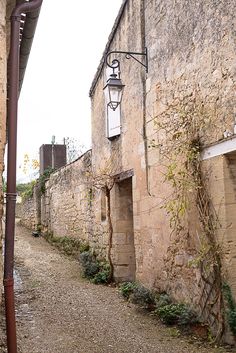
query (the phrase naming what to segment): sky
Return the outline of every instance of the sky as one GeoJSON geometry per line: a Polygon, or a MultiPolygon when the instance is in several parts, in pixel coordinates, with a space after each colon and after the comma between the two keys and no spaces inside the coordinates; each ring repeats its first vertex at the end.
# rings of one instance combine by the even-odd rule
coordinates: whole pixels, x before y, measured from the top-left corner
{"type": "Polygon", "coordinates": [[[19,100],[18,135],[18,149],[17,176],[18,182],[26,181],[32,174],[30,170],[26,176],[23,172],[23,162],[25,152],[29,155],[30,159],[38,158],[39,147],[43,144],[51,143],[52,136],[56,136],[56,143],[62,143],[64,136],[76,139],[88,148],[91,146],[90,106],[89,89],[103,53],[109,35],[123,0],[88,0],[84,1],[70,0],[66,9],[65,2],[56,0],[44,0],[31,52],[19,100]]]}

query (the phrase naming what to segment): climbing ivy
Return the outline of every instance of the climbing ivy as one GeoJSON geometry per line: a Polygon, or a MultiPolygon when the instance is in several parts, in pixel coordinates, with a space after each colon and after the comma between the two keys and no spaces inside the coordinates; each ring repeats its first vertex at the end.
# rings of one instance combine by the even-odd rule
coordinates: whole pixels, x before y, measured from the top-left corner
{"type": "Polygon", "coordinates": [[[163,183],[169,182],[171,193],[163,200],[162,208],[169,214],[171,232],[175,235],[175,252],[178,244],[185,238],[189,238],[189,233],[188,214],[190,210],[196,208],[198,216],[198,221],[201,232],[199,235],[200,245],[195,257],[189,265],[193,265],[199,269],[203,284],[200,313],[205,317],[210,317],[213,311],[208,308],[217,308],[217,320],[214,321],[217,328],[216,340],[220,340],[224,330],[223,298],[222,294],[221,253],[219,245],[217,242],[216,231],[219,226],[218,218],[212,204],[207,185],[207,173],[203,172],[201,160],[201,154],[202,144],[208,129],[212,122],[211,120],[212,112],[210,108],[204,105],[203,100],[198,94],[195,94],[167,107],[165,111],[156,117],[155,123],[158,137],[157,140],[152,140],[150,144],[151,148],[158,148],[161,162],[164,168],[163,176],[164,174],[163,183]]]}
{"type": "Polygon", "coordinates": [[[227,304],[226,313],[227,321],[233,335],[236,336],[236,304],[234,299],[233,298],[232,292],[230,287],[229,284],[225,283],[223,285],[223,292],[225,300],[227,304]]]}
{"type": "Polygon", "coordinates": [[[48,167],[43,173],[38,179],[38,183],[40,184],[40,190],[42,194],[44,194],[46,190],[45,186],[46,182],[49,178],[51,174],[56,170],[50,167],[48,167]]]}

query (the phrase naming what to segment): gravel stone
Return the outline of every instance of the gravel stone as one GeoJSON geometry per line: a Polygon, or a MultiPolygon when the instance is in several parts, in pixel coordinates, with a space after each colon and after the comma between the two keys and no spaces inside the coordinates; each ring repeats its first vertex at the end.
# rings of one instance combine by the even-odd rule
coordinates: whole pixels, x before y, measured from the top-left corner
{"type": "MultiPolygon", "coordinates": [[[[118,293],[118,288],[94,285],[82,278],[78,261],[67,257],[60,253],[42,238],[34,238],[30,231],[17,224],[16,229],[16,268],[15,272],[16,310],[19,353],[166,353],[224,353],[228,350],[221,348],[213,348],[207,343],[186,337],[172,337],[171,330],[160,323],[154,318],[138,309],[133,305],[125,301],[118,293]]],[[[0,352],[5,352],[4,348],[0,345],[0,352]]]]}

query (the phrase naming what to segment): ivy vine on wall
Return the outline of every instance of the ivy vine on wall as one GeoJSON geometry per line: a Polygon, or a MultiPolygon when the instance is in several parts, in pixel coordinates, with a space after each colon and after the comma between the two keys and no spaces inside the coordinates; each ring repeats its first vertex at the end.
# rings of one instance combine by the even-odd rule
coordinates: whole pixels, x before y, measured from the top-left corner
{"type": "Polygon", "coordinates": [[[166,109],[155,118],[155,124],[158,138],[151,141],[150,147],[159,149],[160,162],[164,170],[163,182],[170,185],[170,193],[161,206],[169,216],[171,232],[175,239],[174,246],[176,247],[187,237],[198,237],[194,244],[200,243],[194,257],[189,266],[197,267],[201,277],[201,295],[199,299],[199,313],[214,329],[217,342],[221,339],[224,331],[224,303],[222,291],[223,280],[222,275],[222,252],[217,240],[217,230],[220,226],[217,215],[212,203],[208,190],[208,171],[203,171],[201,159],[201,149],[213,124],[213,108],[205,103],[198,90],[180,100],[175,100],[173,104],[166,105],[166,109]],[[195,224],[195,234],[189,234],[189,221],[193,221],[190,215],[191,209],[198,215],[195,224]]]}

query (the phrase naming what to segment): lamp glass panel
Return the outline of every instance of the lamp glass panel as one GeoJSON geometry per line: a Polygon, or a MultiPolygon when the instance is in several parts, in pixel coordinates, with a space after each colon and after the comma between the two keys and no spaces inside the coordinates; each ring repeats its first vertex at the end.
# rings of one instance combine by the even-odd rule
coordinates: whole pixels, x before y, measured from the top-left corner
{"type": "Polygon", "coordinates": [[[113,86],[115,87],[111,86],[109,87],[110,95],[110,101],[113,102],[117,102],[119,105],[120,101],[119,102],[120,95],[120,91],[121,91],[119,87],[113,86]]]}
{"type": "Polygon", "coordinates": [[[109,89],[107,85],[105,89],[104,87],[104,92],[106,103],[108,104],[110,100],[110,98],[109,89]]]}

